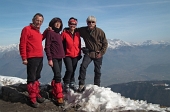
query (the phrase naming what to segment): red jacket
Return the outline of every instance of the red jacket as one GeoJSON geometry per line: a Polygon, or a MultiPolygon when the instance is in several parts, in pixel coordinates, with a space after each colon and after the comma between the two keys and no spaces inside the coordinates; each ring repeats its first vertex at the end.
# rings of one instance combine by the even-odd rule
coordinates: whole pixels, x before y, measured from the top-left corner
{"type": "Polygon", "coordinates": [[[75,32],[73,35],[68,31],[70,30],[64,30],[62,33],[63,44],[65,51],[65,56],[68,56],[73,58],[78,56],[81,55],[81,41],[79,32],[75,32]]]}
{"type": "Polygon", "coordinates": [[[22,60],[24,60],[28,58],[37,57],[43,57],[43,48],[42,44],[43,36],[40,32],[40,31],[36,29],[30,24],[30,25],[23,28],[21,34],[19,47],[21,58],[22,56],[22,60]]]}

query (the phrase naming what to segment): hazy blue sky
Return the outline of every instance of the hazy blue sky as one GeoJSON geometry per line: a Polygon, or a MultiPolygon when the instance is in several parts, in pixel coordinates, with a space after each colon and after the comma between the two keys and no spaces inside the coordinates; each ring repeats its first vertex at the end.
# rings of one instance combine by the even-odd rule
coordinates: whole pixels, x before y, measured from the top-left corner
{"type": "Polygon", "coordinates": [[[94,15],[97,19],[97,26],[101,28],[105,31],[107,38],[112,39],[120,39],[124,41],[131,42],[142,42],[146,40],[153,40],[158,41],[162,40],[166,41],[170,41],[170,0],[59,0],[24,0],[0,0],[0,46],[5,45],[13,44],[15,43],[19,43],[20,34],[23,27],[28,25],[32,22],[32,18],[35,13],[39,12],[43,14],[45,19],[43,24],[41,28],[42,33],[48,26],[49,21],[54,17],[60,17],[63,21],[65,27],[67,27],[67,22],[69,18],[73,16],[78,19],[78,27],[85,26],[86,24],[86,18],[90,15],[94,15]]]}

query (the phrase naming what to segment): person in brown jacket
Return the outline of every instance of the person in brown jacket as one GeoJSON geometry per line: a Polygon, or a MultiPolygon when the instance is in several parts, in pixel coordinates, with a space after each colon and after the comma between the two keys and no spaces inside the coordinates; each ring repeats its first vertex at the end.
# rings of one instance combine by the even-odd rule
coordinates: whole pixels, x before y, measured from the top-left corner
{"type": "Polygon", "coordinates": [[[85,87],[85,84],[86,70],[89,64],[93,61],[94,63],[94,73],[95,71],[94,78],[94,85],[100,86],[101,68],[103,57],[103,56],[105,53],[108,46],[108,43],[105,34],[103,30],[97,27],[96,26],[96,18],[93,16],[89,16],[86,21],[87,22],[87,26],[83,27],[81,27],[77,29],[80,34],[80,35],[83,39],[85,43],[85,47],[82,48],[82,50],[84,54],[83,60],[80,67],[78,81],[79,79],[79,85],[78,92],[80,92],[84,91],[85,87]]]}

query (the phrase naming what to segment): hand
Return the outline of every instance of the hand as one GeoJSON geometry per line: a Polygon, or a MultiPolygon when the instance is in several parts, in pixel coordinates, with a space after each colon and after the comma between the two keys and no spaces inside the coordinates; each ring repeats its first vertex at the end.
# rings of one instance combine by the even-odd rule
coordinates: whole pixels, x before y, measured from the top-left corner
{"type": "Polygon", "coordinates": [[[48,61],[49,66],[53,67],[53,61],[51,60],[48,61]]]}
{"type": "Polygon", "coordinates": [[[52,27],[49,26],[47,29],[48,30],[52,30],[53,31],[52,27]]]}
{"type": "Polygon", "coordinates": [[[27,65],[28,62],[26,58],[24,61],[23,59],[23,64],[26,65],[27,65]]]}
{"type": "Polygon", "coordinates": [[[102,56],[99,50],[98,52],[97,50],[96,54],[96,58],[101,58],[102,56]]]}

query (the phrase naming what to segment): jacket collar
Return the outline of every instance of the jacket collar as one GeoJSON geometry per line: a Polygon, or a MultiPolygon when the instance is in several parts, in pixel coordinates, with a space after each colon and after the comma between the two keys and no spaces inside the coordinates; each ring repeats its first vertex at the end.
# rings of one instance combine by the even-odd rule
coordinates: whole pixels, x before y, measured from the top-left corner
{"type": "Polygon", "coordinates": [[[31,28],[36,30],[39,31],[41,29],[34,27],[36,26],[32,23],[30,23],[30,26],[31,28]]]}

